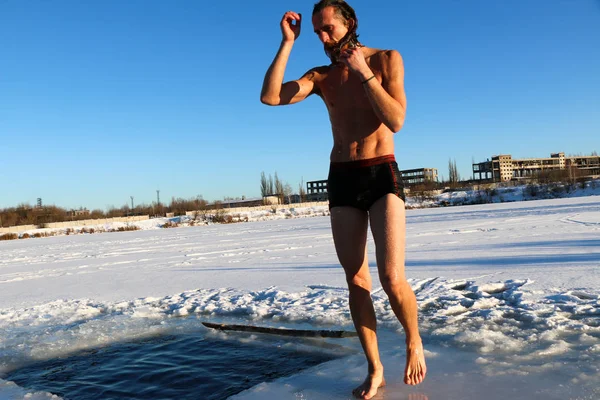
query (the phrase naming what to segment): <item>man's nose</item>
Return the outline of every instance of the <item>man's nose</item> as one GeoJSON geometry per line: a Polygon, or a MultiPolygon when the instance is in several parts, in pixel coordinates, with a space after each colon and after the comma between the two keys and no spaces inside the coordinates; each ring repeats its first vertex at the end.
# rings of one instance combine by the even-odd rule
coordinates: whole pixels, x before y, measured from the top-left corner
{"type": "Polygon", "coordinates": [[[327,33],[323,32],[322,32],[318,34],[318,36],[321,42],[324,43],[328,41],[329,39],[329,35],[327,33]]]}

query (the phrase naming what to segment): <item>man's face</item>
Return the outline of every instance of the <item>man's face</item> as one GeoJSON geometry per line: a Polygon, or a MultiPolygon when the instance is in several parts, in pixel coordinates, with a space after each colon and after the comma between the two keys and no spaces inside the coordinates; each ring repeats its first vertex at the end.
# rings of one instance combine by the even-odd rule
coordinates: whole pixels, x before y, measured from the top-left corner
{"type": "Polygon", "coordinates": [[[315,14],[312,19],[314,31],[324,45],[326,50],[334,45],[345,36],[349,29],[339,16],[337,16],[334,7],[327,7],[320,12],[315,14]]]}

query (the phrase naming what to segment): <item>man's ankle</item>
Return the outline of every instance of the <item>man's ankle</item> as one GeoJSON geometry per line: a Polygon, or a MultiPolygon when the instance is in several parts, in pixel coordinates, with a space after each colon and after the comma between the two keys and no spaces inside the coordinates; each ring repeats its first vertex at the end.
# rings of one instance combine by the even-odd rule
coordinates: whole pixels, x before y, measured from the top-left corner
{"type": "Polygon", "coordinates": [[[418,335],[414,337],[407,337],[406,341],[405,341],[407,348],[412,348],[422,346],[422,340],[420,336],[418,335]]]}
{"type": "Polygon", "coordinates": [[[368,371],[371,375],[372,374],[376,372],[383,371],[383,365],[380,361],[376,361],[378,362],[368,364],[368,371]]]}

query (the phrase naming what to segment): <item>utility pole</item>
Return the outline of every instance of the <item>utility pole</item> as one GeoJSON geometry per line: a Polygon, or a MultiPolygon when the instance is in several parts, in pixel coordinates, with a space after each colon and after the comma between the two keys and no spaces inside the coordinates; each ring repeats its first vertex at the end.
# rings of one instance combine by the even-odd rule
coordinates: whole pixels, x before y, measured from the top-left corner
{"type": "Polygon", "coordinates": [[[157,194],[157,205],[160,205],[160,198],[159,196],[160,190],[156,190],[157,194]]]}

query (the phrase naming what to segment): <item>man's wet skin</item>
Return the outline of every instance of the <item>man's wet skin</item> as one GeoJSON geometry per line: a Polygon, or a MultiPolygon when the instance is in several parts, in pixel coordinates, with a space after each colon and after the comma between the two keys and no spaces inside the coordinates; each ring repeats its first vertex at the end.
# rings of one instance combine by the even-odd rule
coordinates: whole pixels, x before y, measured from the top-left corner
{"type": "Polygon", "coordinates": [[[370,399],[377,394],[379,388],[384,387],[386,384],[383,373],[383,365],[378,369],[370,373],[362,384],[353,390],[353,395],[358,398],[363,399],[370,399]]]}
{"type": "MultiPolygon", "coordinates": [[[[327,106],[333,136],[333,146],[329,161],[343,164],[349,161],[370,160],[394,154],[394,135],[403,127],[406,102],[404,90],[404,69],[401,55],[394,50],[381,50],[365,46],[357,40],[356,31],[358,21],[352,9],[343,11],[351,17],[343,17],[331,3],[320,1],[327,6],[313,13],[312,20],[314,30],[331,60],[331,64],[311,69],[299,79],[283,83],[285,68],[294,43],[300,34],[301,15],[291,11],[286,13],[280,23],[283,39],[278,53],[266,74],[261,93],[261,102],[270,105],[294,104],[316,93],[327,106]]],[[[372,289],[369,266],[365,256],[366,234],[369,225],[375,239],[379,278],[396,316],[404,328],[407,354],[403,380],[407,385],[417,385],[425,379],[426,366],[422,343],[418,328],[418,311],[415,294],[405,278],[405,207],[402,195],[388,193],[374,202],[367,211],[343,203],[331,209],[332,230],[337,255],[345,272],[350,294],[350,306],[352,317],[367,359],[368,367],[367,377],[352,393],[356,398],[372,399],[385,384],[384,368],[381,362],[377,346],[376,319],[370,294],[372,289]]],[[[346,3],[340,2],[341,7],[349,7],[346,3]]]]}

